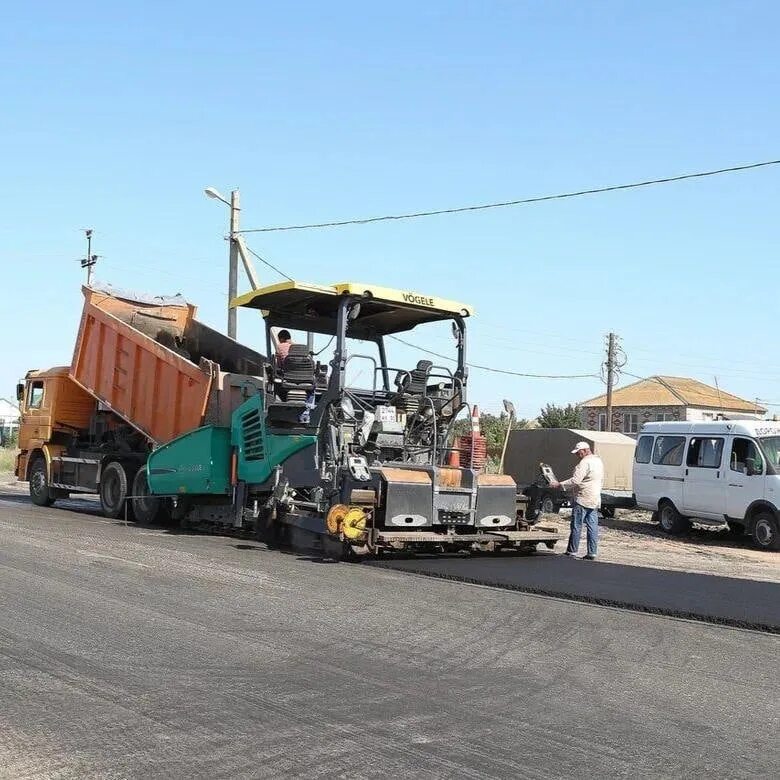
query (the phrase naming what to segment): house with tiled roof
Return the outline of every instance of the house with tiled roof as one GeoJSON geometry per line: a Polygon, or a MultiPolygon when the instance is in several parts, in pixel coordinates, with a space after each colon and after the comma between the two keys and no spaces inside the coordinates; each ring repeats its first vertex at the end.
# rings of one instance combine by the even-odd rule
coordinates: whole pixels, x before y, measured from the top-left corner
{"type": "MultiPolygon", "coordinates": [[[[750,401],[690,378],[663,376],[651,376],[614,390],[612,396],[612,430],[635,436],[645,422],[675,420],[682,421],[711,420],[742,415],[760,417],[766,414],[766,410],[756,402],[750,401]]],[[[607,430],[606,419],[606,394],[581,402],[584,429],[589,430],[607,430]]]]}

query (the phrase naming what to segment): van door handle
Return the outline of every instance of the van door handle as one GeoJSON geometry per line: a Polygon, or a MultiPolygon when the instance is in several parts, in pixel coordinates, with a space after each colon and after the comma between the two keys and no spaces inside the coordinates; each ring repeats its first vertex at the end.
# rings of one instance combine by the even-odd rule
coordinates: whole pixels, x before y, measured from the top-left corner
{"type": "Polygon", "coordinates": [[[689,471],[688,468],[686,468],[685,473],[686,476],[689,475],[689,471]]]}
{"type": "Polygon", "coordinates": [[[743,486],[744,485],[729,483],[728,487],[742,488],[743,486]]]}

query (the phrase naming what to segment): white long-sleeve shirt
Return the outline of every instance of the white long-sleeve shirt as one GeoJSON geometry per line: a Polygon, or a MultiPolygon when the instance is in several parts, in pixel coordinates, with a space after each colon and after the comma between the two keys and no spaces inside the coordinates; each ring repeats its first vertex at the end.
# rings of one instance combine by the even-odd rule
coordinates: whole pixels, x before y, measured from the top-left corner
{"type": "Polygon", "coordinates": [[[562,489],[569,493],[573,501],[586,508],[599,508],[601,504],[601,494],[604,478],[604,469],[602,461],[598,456],[592,454],[580,459],[571,478],[560,483],[562,489]]]}

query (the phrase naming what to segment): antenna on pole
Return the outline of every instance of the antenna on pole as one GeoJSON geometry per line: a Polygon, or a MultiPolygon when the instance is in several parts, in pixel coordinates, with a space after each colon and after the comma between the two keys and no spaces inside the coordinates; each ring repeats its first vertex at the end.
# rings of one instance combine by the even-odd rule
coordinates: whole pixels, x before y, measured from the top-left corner
{"type": "Polygon", "coordinates": [[[80,259],[81,267],[87,269],[87,286],[91,286],[92,276],[92,269],[97,264],[98,256],[92,254],[91,246],[93,229],[86,229],[84,230],[87,241],[87,250],[86,257],[80,259]]]}
{"type": "Polygon", "coordinates": [[[723,405],[717,376],[714,376],[714,379],[718,397],[718,401],[721,411],[721,415],[723,412],[723,405]]]}

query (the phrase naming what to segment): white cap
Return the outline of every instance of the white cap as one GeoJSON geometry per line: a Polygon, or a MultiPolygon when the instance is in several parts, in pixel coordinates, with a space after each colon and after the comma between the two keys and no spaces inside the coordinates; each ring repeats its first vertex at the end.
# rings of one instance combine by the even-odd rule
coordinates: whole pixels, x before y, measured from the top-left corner
{"type": "Polygon", "coordinates": [[[590,445],[587,442],[581,441],[575,445],[575,448],[571,452],[571,454],[575,454],[579,451],[587,449],[590,449],[590,445]]]}

